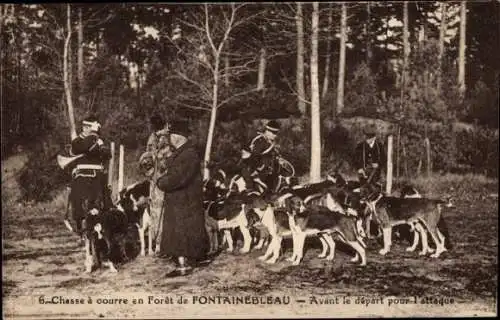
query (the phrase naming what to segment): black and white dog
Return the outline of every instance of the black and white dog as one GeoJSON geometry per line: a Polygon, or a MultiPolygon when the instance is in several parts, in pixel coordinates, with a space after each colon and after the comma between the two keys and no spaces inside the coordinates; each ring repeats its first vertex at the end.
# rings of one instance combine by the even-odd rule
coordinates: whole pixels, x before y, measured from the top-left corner
{"type": "MultiPolygon", "coordinates": [[[[136,227],[139,233],[140,247],[140,255],[145,257],[146,253],[145,236],[147,231],[148,239],[148,255],[153,255],[153,249],[154,233],[154,228],[151,217],[150,210],[150,200],[151,180],[144,180],[144,181],[133,184],[120,191],[119,199],[116,205],[117,209],[125,213],[127,217],[129,224],[136,227]]],[[[158,245],[155,250],[159,250],[158,245]]]]}

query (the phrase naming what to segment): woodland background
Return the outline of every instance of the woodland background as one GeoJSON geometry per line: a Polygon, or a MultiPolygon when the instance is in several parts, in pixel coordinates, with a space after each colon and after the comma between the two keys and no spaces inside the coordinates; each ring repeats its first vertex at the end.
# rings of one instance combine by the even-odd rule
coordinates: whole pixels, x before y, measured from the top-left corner
{"type": "Polygon", "coordinates": [[[26,200],[47,200],[68,181],[69,176],[56,165],[55,157],[70,141],[70,134],[87,114],[96,113],[102,121],[104,138],[126,147],[130,172],[135,169],[138,156],[144,149],[149,130],[149,117],[157,112],[169,117],[184,117],[190,120],[193,136],[210,166],[228,166],[238,157],[240,149],[262,124],[261,119],[279,119],[284,127],[278,142],[283,156],[294,164],[298,174],[316,176],[344,160],[348,171],[354,145],[361,139],[361,128],[369,122],[376,122],[382,139],[391,133],[395,139],[395,170],[397,178],[413,178],[424,172],[424,138],[430,138],[433,172],[473,172],[498,177],[499,51],[500,4],[491,2],[411,2],[236,4],[175,5],[171,4],[2,4],[0,15],[1,53],[2,159],[23,148],[32,154],[19,179],[26,200]]]}

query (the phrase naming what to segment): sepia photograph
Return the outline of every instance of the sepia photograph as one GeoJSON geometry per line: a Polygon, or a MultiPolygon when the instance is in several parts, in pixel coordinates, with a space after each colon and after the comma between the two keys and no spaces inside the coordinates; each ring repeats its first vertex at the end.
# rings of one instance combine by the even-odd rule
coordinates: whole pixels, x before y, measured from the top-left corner
{"type": "Polygon", "coordinates": [[[247,318],[496,317],[498,313],[498,206],[500,67],[500,1],[217,2],[0,3],[0,71],[2,230],[2,319],[134,319],[247,318]]]}

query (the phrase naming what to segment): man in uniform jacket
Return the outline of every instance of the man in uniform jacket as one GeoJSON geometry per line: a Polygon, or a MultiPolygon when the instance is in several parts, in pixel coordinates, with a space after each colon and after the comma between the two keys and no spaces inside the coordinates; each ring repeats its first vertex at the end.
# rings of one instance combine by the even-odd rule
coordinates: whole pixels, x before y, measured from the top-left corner
{"type": "Polygon", "coordinates": [[[386,161],[385,150],[383,144],[377,140],[376,134],[377,134],[375,125],[369,125],[364,129],[365,139],[357,145],[355,152],[355,163],[359,178],[359,179],[362,184],[373,174],[371,182],[378,183],[381,176],[381,170],[385,167],[386,161]]]}
{"type": "Polygon", "coordinates": [[[169,277],[186,275],[192,272],[192,266],[206,258],[209,248],[208,236],[206,232],[203,205],[203,189],[201,169],[201,161],[197,151],[191,141],[187,139],[189,133],[187,121],[175,121],[169,127],[170,144],[174,149],[172,154],[167,160],[167,168],[164,174],[157,179],[157,187],[164,192],[163,216],[161,237],[160,256],[167,256],[177,258],[178,265],[176,269],[166,275],[169,277]]]}
{"type": "Polygon", "coordinates": [[[248,146],[242,149],[241,163],[244,165],[243,173],[250,172],[254,177],[258,176],[262,182],[266,184],[268,188],[273,186],[268,185],[271,183],[270,178],[272,167],[279,155],[275,142],[278,133],[280,129],[280,124],[272,119],[266,124],[264,132],[258,133],[258,135],[252,139],[248,146]]]}
{"type": "Polygon", "coordinates": [[[73,156],[84,155],[73,162],[70,200],[72,211],[72,217],[76,225],[76,232],[81,235],[83,231],[83,227],[82,223],[86,213],[91,209],[89,206],[99,205],[101,210],[112,206],[112,201],[110,191],[107,185],[107,176],[105,173],[105,162],[111,158],[111,154],[108,148],[105,147],[104,143],[99,134],[99,131],[101,126],[96,117],[90,116],[85,119],[82,123],[82,131],[71,143],[71,152],[73,156]]]}

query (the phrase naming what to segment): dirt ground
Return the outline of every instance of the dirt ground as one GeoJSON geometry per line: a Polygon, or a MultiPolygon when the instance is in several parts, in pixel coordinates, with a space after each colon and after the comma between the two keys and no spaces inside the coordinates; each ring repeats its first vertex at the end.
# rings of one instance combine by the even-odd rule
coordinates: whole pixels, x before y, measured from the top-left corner
{"type": "Polygon", "coordinates": [[[293,266],[284,259],[291,254],[291,240],[285,241],[284,254],[276,264],[270,265],[256,259],[263,251],[254,251],[249,254],[222,253],[208,266],[187,277],[168,279],[163,276],[174,267],[170,262],[154,257],[139,257],[126,264],[118,266],[119,272],[115,274],[103,269],[89,275],[83,272],[84,250],[75,236],[67,231],[62,224],[63,201],[42,205],[29,206],[15,201],[16,194],[13,175],[4,170],[2,174],[3,244],[3,318],[208,318],[333,317],[412,316],[495,316],[497,291],[498,198],[487,196],[498,191],[497,181],[477,188],[465,188],[461,191],[471,189],[466,198],[461,193],[455,201],[456,208],[447,209],[445,214],[454,248],[437,259],[419,256],[417,252],[404,252],[408,242],[397,240],[388,256],[378,256],[381,244],[375,240],[368,242],[368,265],[362,268],[349,261],[352,252],[339,244],[334,262],[328,262],[316,257],[319,252],[319,240],[308,239],[304,260],[300,266],[293,266]],[[226,303],[234,297],[239,297],[239,303],[226,303]]]}

